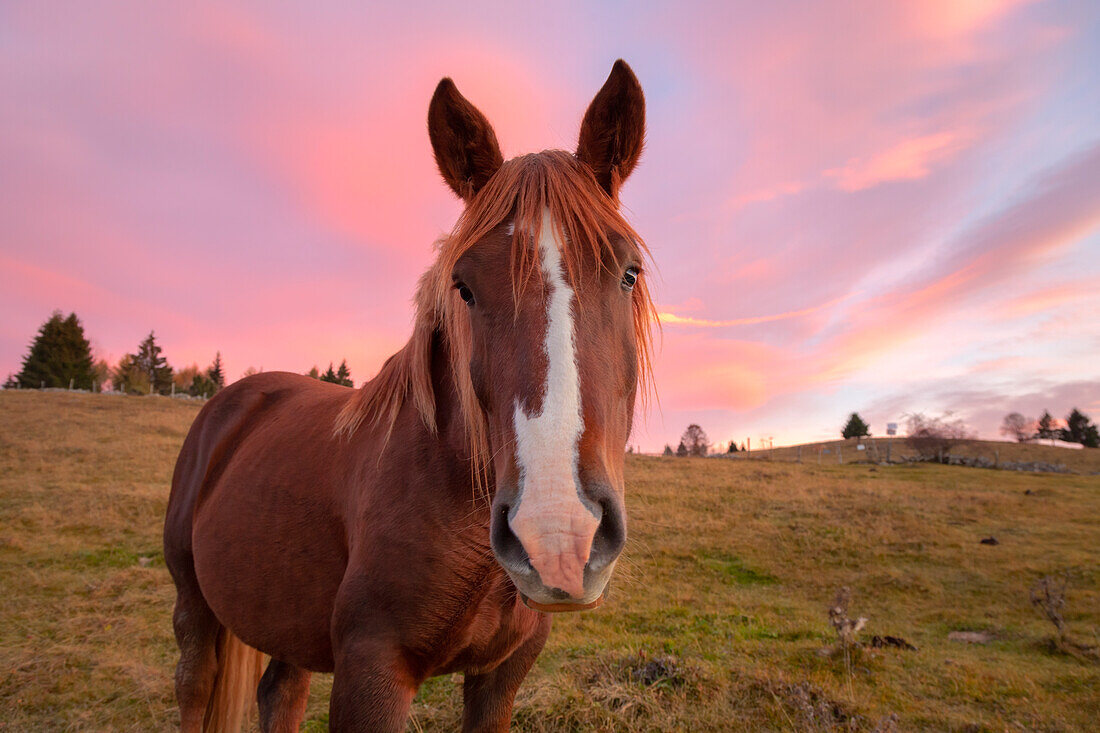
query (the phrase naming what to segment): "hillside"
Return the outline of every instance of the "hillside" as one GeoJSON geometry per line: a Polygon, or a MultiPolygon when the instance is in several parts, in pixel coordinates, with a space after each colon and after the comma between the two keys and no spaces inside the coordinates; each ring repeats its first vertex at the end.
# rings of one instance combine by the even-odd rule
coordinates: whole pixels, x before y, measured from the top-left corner
{"type": "MultiPolygon", "coordinates": [[[[860,440],[855,439],[828,441],[750,451],[747,455],[733,454],[734,457],[745,457],[763,460],[796,461],[800,458],[803,463],[827,463],[880,462],[889,459],[896,461],[914,456],[915,452],[907,445],[905,437],[873,437],[860,440]],[[865,450],[857,448],[861,442],[865,450]]],[[[982,457],[994,461],[1020,463],[1040,462],[1064,465],[1069,472],[1088,474],[1100,473],[1100,449],[1072,449],[1035,443],[1020,443],[1001,441],[964,440],[951,450],[953,454],[971,457],[982,457]]]]}
{"type": "MultiPolygon", "coordinates": [[[[514,731],[872,730],[896,714],[900,731],[1088,730],[1100,715],[1100,665],[1084,652],[1068,653],[1051,645],[1053,627],[1032,609],[1027,592],[1037,577],[1060,570],[1070,573],[1065,616],[1070,637],[1084,644],[1100,644],[1100,477],[1082,475],[1032,474],[930,465],[887,466],[800,463],[627,457],[629,541],[606,604],[597,612],[559,617],[546,650],[518,695],[514,731]],[[917,650],[860,648],[848,658],[827,652],[836,642],[826,611],[841,586],[852,588],[850,615],[868,617],[862,636],[902,637],[917,650]],[[985,643],[951,641],[954,631],[987,632],[985,643]],[[989,535],[999,539],[995,547],[978,543],[989,535]]],[[[168,730],[175,718],[171,679],[176,655],[169,622],[174,592],[160,552],[160,533],[173,461],[198,405],[161,398],[133,398],[55,393],[0,392],[0,662],[0,728],[16,730],[168,730]]],[[[454,731],[460,712],[460,676],[430,680],[418,698],[411,730],[454,731]]],[[[330,678],[315,677],[305,729],[324,730],[330,678]]]]}

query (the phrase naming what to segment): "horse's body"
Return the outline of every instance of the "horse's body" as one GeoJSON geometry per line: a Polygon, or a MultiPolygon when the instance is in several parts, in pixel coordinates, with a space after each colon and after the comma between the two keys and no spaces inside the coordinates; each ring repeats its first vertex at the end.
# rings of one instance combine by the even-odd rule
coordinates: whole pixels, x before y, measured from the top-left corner
{"type": "MultiPolygon", "coordinates": [[[[308,695],[310,671],[335,672],[329,724],[336,730],[402,730],[415,690],[428,676],[464,672],[465,729],[507,730],[515,692],[546,641],[551,617],[524,604],[516,586],[535,609],[580,608],[597,603],[626,534],[621,508],[621,456],[632,413],[638,356],[630,314],[647,316],[648,301],[625,286],[598,274],[566,283],[552,255],[569,252],[559,239],[548,239],[552,215],[571,220],[561,230],[579,241],[575,207],[546,203],[540,244],[514,244],[516,220],[535,230],[520,198],[507,219],[492,215],[463,250],[443,254],[420,288],[417,328],[411,341],[359,392],[293,374],[263,373],[231,385],[206,404],[192,427],[177,462],[165,528],[165,558],[179,591],[174,619],[181,655],[176,681],[184,731],[235,729],[257,688],[263,730],[297,730],[308,695]],[[515,253],[520,246],[542,252],[543,294],[511,294],[510,328],[492,313],[494,292],[476,279],[492,272],[515,275],[515,253]],[[529,423],[553,434],[558,424],[575,426],[566,486],[546,478],[562,453],[542,453],[525,432],[529,423]],[[597,314],[590,326],[578,318],[569,332],[572,373],[554,352],[555,320],[570,312],[566,294],[597,314]],[[575,412],[560,419],[550,403],[563,388],[575,412]],[[580,389],[587,374],[590,383],[621,384],[606,397],[580,389]],[[546,334],[544,348],[527,348],[527,333],[546,334]],[[611,347],[602,347],[610,325],[620,331],[611,347]],[[480,312],[459,275],[474,283],[480,312]],[[273,658],[260,679],[262,653],[273,658]],[[541,372],[542,387],[527,382],[541,372]]],[[[474,208],[474,195],[491,180],[510,180],[459,170],[439,132],[469,133],[454,114],[468,114],[441,84],[432,108],[450,122],[431,131],[443,176],[474,208]]],[[[581,189],[600,181],[601,168],[541,154],[510,174],[544,193],[565,181],[581,189]]],[[[633,242],[605,237],[605,245],[592,245],[597,258],[632,258],[633,242]]],[[[610,172],[607,206],[636,158],[610,172]]],[[[607,84],[638,84],[621,61],[607,84]]]]}

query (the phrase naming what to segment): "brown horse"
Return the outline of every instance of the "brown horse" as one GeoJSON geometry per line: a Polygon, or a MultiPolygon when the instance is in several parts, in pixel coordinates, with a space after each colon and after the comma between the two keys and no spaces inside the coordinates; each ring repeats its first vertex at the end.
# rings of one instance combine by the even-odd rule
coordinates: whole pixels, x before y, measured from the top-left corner
{"type": "Polygon", "coordinates": [[[439,83],[429,107],[429,132],[438,168],[467,207],[418,287],[414,332],[408,343],[358,392],[290,373],[264,373],[239,381],[208,401],[189,432],[176,466],[165,526],[165,558],[178,590],[173,623],[181,654],[175,679],[183,731],[238,729],[256,694],[263,731],[297,730],[305,711],[311,671],[334,672],[329,721],[333,730],[402,731],[415,691],[431,675],[464,672],[464,730],[508,730],[514,696],[548,636],[551,612],[597,606],[625,541],[623,462],[637,391],[644,395],[653,309],[641,273],[648,252],[619,212],[618,189],[637,163],[644,138],[644,97],[630,67],[619,60],[584,116],[577,152],[547,151],[503,161],[493,129],[447,78],[439,83]]]}

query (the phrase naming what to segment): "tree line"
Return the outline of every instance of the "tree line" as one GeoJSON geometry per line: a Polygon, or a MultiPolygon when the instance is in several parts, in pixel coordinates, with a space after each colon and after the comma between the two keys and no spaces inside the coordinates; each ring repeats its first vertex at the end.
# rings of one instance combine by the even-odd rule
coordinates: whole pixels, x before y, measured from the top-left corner
{"type": "MultiPolygon", "coordinates": [[[[186,394],[197,397],[211,397],[227,385],[220,350],[207,368],[200,368],[197,363],[176,370],[169,364],[153,330],[140,342],[134,352],[125,354],[115,365],[94,357],[82,323],[74,312],[66,316],[60,311],[54,311],[38,330],[31,343],[18,373],[10,373],[2,387],[6,389],[32,389],[55,388],[100,391],[108,389],[129,394],[186,394]]],[[[345,359],[335,370],[331,361],[326,372],[320,372],[315,365],[306,375],[316,379],[350,387],[355,386],[345,359]]],[[[243,376],[263,371],[248,367],[243,376]]]]}
{"type": "Polygon", "coordinates": [[[1034,440],[1055,439],[1094,448],[1100,447],[1100,431],[1088,416],[1075,407],[1064,419],[1065,427],[1060,427],[1047,409],[1037,421],[1026,417],[1020,413],[1013,412],[1006,415],[1000,428],[1001,434],[1013,438],[1019,442],[1029,442],[1034,440]]]}

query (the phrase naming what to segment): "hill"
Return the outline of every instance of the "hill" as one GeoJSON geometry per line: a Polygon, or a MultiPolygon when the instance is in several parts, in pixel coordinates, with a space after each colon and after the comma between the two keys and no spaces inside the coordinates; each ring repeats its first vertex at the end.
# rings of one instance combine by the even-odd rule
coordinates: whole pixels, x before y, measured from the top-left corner
{"type": "MultiPolygon", "coordinates": [[[[1100,667],[1086,652],[1064,652],[1051,643],[1054,628],[1031,607],[1027,591],[1039,576],[1062,570],[1070,574],[1065,617],[1070,638],[1097,645],[1100,625],[1100,478],[1082,475],[1017,473],[923,464],[887,466],[627,457],[630,540],[605,606],[594,613],[557,617],[550,642],[518,696],[514,731],[597,730],[886,730],[892,714],[900,730],[1087,730],[1100,715],[1100,667]],[[899,636],[917,649],[856,647],[840,655],[826,611],[841,586],[851,587],[850,615],[868,617],[861,638],[899,636]],[[956,631],[984,632],[986,642],[968,643],[948,639],[956,631]],[[978,543],[993,535],[999,545],[978,543]]],[[[0,391],[0,664],[0,729],[169,730],[175,718],[171,679],[176,654],[169,621],[174,592],[161,556],[160,533],[173,461],[198,405],[163,399],[0,391]]],[[[455,730],[460,710],[460,677],[429,680],[416,700],[414,730],[455,730]]],[[[305,729],[324,730],[330,678],[316,675],[305,729]]]]}
{"type": "MultiPolygon", "coordinates": [[[[744,457],[764,460],[797,461],[801,458],[802,463],[856,463],[897,461],[916,456],[915,451],[907,445],[905,437],[870,437],[872,438],[837,440],[754,450],[746,454],[738,453],[729,455],[738,458],[744,457]],[[861,444],[865,447],[861,450],[857,447],[861,444]]],[[[1072,449],[1037,443],[1021,443],[1000,441],[968,440],[959,442],[951,451],[955,455],[984,458],[996,462],[1028,463],[1039,462],[1064,465],[1069,473],[1100,474],[1100,449],[1072,449]]]]}

